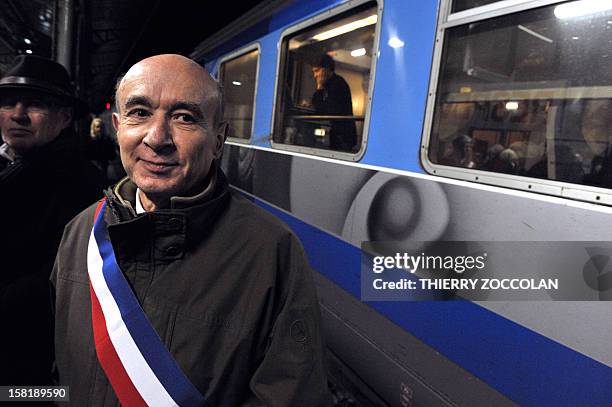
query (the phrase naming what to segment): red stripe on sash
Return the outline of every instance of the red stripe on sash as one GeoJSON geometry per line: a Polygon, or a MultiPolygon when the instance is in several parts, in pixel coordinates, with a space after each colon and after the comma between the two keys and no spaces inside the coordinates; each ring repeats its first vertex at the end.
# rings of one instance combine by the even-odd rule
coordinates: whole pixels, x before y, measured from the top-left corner
{"type": "Polygon", "coordinates": [[[124,368],[108,335],[106,324],[100,304],[90,283],[90,290],[92,302],[92,317],[95,347],[99,362],[114,390],[121,404],[126,407],[137,406],[148,406],[133,384],[124,368]]]}
{"type": "Polygon", "coordinates": [[[94,224],[98,216],[100,210],[105,200],[106,199],[101,199],[96,207],[93,220],[94,220],[94,224]]]}
{"type": "MultiPolygon", "coordinates": [[[[116,394],[121,404],[126,407],[139,406],[148,406],[135,387],[118,356],[109,336],[104,315],[94,290],[90,282],[90,291],[92,310],[92,322],[96,352],[99,362],[116,394]]],[[[94,216],[94,224],[104,201],[104,199],[99,202],[96,208],[94,216]]]]}

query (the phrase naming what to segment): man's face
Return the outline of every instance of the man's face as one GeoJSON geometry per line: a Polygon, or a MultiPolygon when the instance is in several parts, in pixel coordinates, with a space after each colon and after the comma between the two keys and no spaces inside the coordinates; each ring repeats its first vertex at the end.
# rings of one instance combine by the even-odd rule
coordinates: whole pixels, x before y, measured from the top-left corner
{"type": "Polygon", "coordinates": [[[312,69],[313,75],[315,79],[317,87],[317,88],[321,88],[331,76],[332,73],[330,69],[322,67],[313,66],[312,69]]]}
{"type": "Polygon", "coordinates": [[[200,191],[214,159],[219,157],[223,144],[223,134],[212,127],[217,99],[216,86],[203,70],[193,62],[173,56],[158,56],[142,61],[131,69],[123,80],[118,93],[120,112],[113,115],[113,123],[116,128],[122,163],[130,179],[148,196],[166,199],[172,196],[188,196],[200,191]]]}
{"type": "Polygon", "coordinates": [[[3,140],[18,154],[25,154],[54,140],[71,122],[71,114],[69,108],[59,107],[58,101],[49,96],[29,91],[17,91],[0,95],[0,128],[3,140]]]}
{"type": "Polygon", "coordinates": [[[102,134],[103,126],[102,121],[95,121],[92,126],[93,132],[95,136],[101,136],[102,134]]]}

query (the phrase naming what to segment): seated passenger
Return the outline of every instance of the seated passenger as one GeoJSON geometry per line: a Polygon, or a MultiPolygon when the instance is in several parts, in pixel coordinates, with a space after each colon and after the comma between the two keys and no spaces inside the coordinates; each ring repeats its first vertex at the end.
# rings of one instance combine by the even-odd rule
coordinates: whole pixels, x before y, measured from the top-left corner
{"type": "MultiPolygon", "coordinates": [[[[349,116],[353,116],[352,100],[350,88],[346,81],[340,76],[335,73],[335,61],[328,55],[323,53],[312,65],[312,70],[316,83],[316,90],[312,97],[312,104],[317,115],[349,116]]],[[[357,135],[354,120],[331,120],[330,139],[330,149],[340,151],[355,151],[358,149],[357,144],[357,135]]]]}
{"type": "Polygon", "coordinates": [[[492,162],[490,170],[496,172],[510,174],[515,174],[518,172],[519,158],[518,154],[511,148],[507,148],[502,150],[492,162]]]}
{"type": "Polygon", "coordinates": [[[482,169],[486,170],[490,170],[493,171],[494,166],[497,159],[499,155],[504,149],[504,148],[501,144],[497,143],[493,145],[487,150],[486,159],[482,169]]]}
{"type": "Polygon", "coordinates": [[[473,160],[473,142],[472,138],[465,134],[460,134],[453,139],[452,144],[452,150],[441,162],[440,164],[466,168],[475,168],[476,164],[473,160]]]}

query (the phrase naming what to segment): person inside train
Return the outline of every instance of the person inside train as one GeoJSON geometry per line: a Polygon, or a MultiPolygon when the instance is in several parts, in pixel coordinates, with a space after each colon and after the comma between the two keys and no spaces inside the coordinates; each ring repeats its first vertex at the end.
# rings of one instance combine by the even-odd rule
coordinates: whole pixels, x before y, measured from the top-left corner
{"type": "Polygon", "coordinates": [[[113,116],[122,161],[128,176],[106,191],[104,199],[85,210],[66,227],[51,279],[55,294],[56,326],[56,362],[59,384],[70,387],[70,401],[73,405],[134,404],[313,406],[330,404],[324,367],[319,308],[311,272],[302,246],[286,225],[229,188],[219,164],[228,125],[222,121],[222,88],[198,63],[179,55],[156,55],[136,63],[119,82],[116,93],[117,112],[113,116]]]}
{"type": "MultiPolygon", "coordinates": [[[[316,89],[312,97],[311,102],[317,115],[344,116],[352,116],[353,114],[351,90],[345,79],[335,73],[335,61],[326,52],[312,62],[312,70],[316,84],[316,89]]],[[[355,124],[353,120],[345,120],[331,119],[330,132],[330,149],[338,151],[355,151],[357,148],[357,134],[355,124]]]]}
{"type": "Polygon", "coordinates": [[[491,164],[490,170],[496,172],[510,174],[517,174],[520,169],[520,157],[514,149],[510,148],[506,148],[501,151],[495,158],[491,164]]]}
{"type": "Polygon", "coordinates": [[[441,161],[442,164],[467,168],[475,168],[476,164],[473,158],[473,141],[471,137],[461,132],[453,138],[452,145],[452,149],[441,161]]]}
{"type": "Polygon", "coordinates": [[[498,143],[496,143],[489,147],[486,154],[485,161],[482,167],[482,169],[491,171],[495,171],[495,165],[500,153],[504,150],[504,146],[498,143]]]}
{"type": "Polygon", "coordinates": [[[0,277],[0,324],[3,328],[0,338],[0,385],[51,385],[53,324],[49,298],[49,277],[64,227],[70,219],[102,194],[101,176],[86,159],[78,155],[76,135],[72,127],[73,118],[83,117],[88,110],[85,102],[75,97],[68,73],[62,65],[48,59],[30,55],[23,55],[17,57],[0,82],[0,127],[2,138],[0,149],[0,234],[0,257],[2,261],[0,277]]]}

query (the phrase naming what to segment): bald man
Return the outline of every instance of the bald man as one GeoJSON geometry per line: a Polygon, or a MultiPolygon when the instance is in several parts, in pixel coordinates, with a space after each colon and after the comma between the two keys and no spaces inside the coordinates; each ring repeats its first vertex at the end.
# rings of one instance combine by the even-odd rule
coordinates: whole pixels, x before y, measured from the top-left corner
{"type": "Polygon", "coordinates": [[[77,406],[153,405],[210,406],[264,405],[273,406],[313,406],[329,404],[323,361],[318,304],[309,268],[301,244],[282,222],[231,191],[218,164],[228,126],[221,122],[221,87],[200,65],[179,55],[160,55],[140,61],[129,70],[117,86],[116,101],[119,112],[113,115],[122,162],[128,176],[105,193],[105,199],[83,212],[66,227],[51,279],[55,290],[56,328],[56,364],[60,384],[70,386],[70,404],[77,406]]]}

